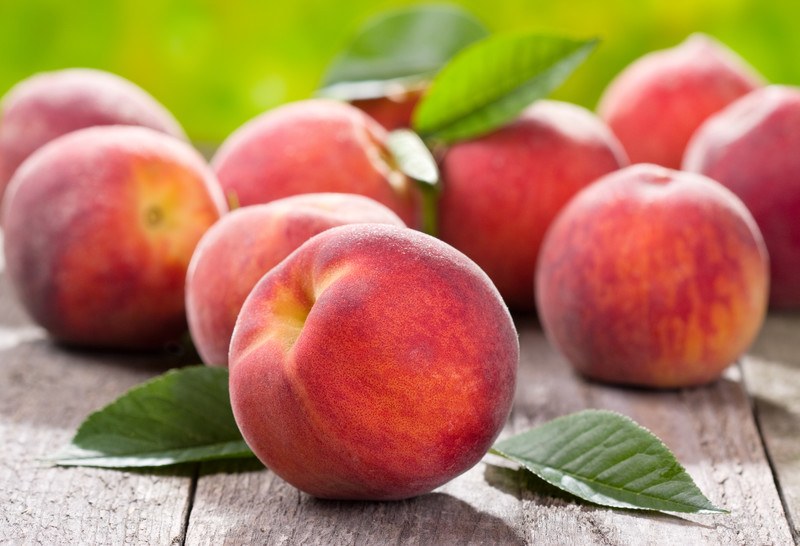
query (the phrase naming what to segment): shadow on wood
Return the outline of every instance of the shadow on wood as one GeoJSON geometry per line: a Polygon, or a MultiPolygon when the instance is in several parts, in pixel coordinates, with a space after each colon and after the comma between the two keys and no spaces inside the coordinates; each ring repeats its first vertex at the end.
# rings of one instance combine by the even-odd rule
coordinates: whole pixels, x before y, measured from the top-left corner
{"type": "Polygon", "coordinates": [[[241,460],[204,465],[190,521],[187,543],[197,540],[213,543],[271,543],[335,545],[340,544],[396,544],[417,543],[422,536],[425,544],[524,544],[523,538],[501,518],[479,510],[464,501],[444,492],[435,492],[407,500],[391,502],[366,502],[321,500],[302,493],[253,461],[241,460]],[[236,474],[235,481],[230,478],[225,472],[236,474]]]}

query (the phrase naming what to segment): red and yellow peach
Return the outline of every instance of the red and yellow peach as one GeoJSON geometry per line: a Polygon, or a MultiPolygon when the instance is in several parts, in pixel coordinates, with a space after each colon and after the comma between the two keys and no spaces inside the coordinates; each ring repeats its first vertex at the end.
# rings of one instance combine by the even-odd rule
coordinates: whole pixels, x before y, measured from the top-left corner
{"type": "Polygon", "coordinates": [[[603,93],[598,108],[599,115],[606,121],[625,147],[632,163],[654,163],[671,168],[679,169],[684,149],[692,134],[704,120],[736,99],[763,84],[762,78],[741,58],[722,44],[707,35],[694,34],[676,47],[650,53],[638,59],[619,74],[603,93]]]}
{"type": "Polygon", "coordinates": [[[487,451],[507,420],[514,392],[519,349],[515,328],[507,309],[488,277],[469,259],[445,243],[413,230],[374,224],[335,227],[312,238],[259,281],[241,309],[232,338],[230,354],[230,393],[234,416],[245,439],[262,462],[288,482],[311,495],[324,498],[392,500],[426,493],[472,467],[487,451]]]}
{"type": "Polygon", "coordinates": [[[612,383],[654,387],[687,387],[712,382],[750,346],[761,326],[766,312],[769,277],[768,255],[756,223],[742,202],[719,183],[700,175],[640,164],[612,173],[580,192],[559,215],[548,233],[542,249],[536,279],[539,315],[546,335],[578,371],[590,378],[612,383]]]}
{"type": "Polygon", "coordinates": [[[462,251],[486,271],[510,306],[521,311],[534,308],[533,279],[541,241],[552,220],[573,195],[599,177],[628,164],[621,146],[608,128],[588,110],[571,104],[542,100],[533,104],[514,122],[485,136],[455,144],[446,151],[442,164],[443,189],[439,205],[439,234],[442,239],[462,251]]]}
{"type": "Polygon", "coordinates": [[[5,255],[9,277],[26,311],[58,340],[83,346],[125,348],[151,348],[179,338],[186,330],[183,289],[189,260],[200,237],[225,211],[224,197],[207,163],[188,144],[148,128],[124,126],[110,126],[77,130],[48,143],[25,160],[13,177],[4,202],[5,255]]]}
{"type": "Polygon", "coordinates": [[[770,86],[755,91],[741,98],[706,121],[695,134],[689,144],[683,163],[684,170],[705,174],[723,184],[741,198],[752,214],[763,235],[771,262],[770,305],[775,308],[800,308],[800,153],[800,89],[786,86],[770,86]]]}
{"type": "Polygon", "coordinates": [[[395,167],[386,144],[387,133],[380,125],[359,109],[346,103],[322,99],[293,102],[267,112],[247,123],[227,138],[213,158],[212,164],[226,194],[231,195],[243,206],[267,202],[287,196],[305,193],[331,192],[360,194],[382,203],[397,213],[411,227],[420,227],[421,215],[418,192],[413,182],[395,167]]]}

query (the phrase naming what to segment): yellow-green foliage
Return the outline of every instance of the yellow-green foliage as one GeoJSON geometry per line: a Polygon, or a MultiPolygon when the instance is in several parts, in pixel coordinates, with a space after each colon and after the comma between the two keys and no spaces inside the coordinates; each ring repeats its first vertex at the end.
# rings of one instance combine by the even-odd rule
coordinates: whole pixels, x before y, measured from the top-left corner
{"type": "MultiPolygon", "coordinates": [[[[129,78],[151,92],[178,117],[194,140],[213,145],[250,117],[277,104],[309,96],[315,89],[327,64],[362,22],[383,10],[419,2],[379,0],[301,0],[284,2],[247,0],[0,0],[0,94],[33,72],[70,66],[90,66],[109,70],[129,78]]],[[[599,36],[603,41],[598,49],[555,95],[593,108],[604,86],[623,66],[647,51],[674,45],[691,32],[702,31],[714,35],[741,54],[771,81],[800,85],[800,66],[793,53],[800,50],[800,3],[796,0],[606,0],[543,1],[539,0],[463,0],[457,3],[476,15],[493,30],[535,29],[581,37],[599,36]]]]}

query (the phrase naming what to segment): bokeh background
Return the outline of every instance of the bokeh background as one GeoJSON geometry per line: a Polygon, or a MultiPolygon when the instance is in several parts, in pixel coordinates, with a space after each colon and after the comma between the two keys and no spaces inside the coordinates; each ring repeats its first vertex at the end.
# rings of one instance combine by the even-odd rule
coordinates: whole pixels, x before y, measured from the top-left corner
{"type": "MultiPolygon", "coordinates": [[[[38,71],[77,66],[101,68],[122,75],[148,90],[175,114],[195,142],[214,147],[245,120],[279,104],[312,96],[327,65],[363,22],[382,11],[421,2],[377,0],[289,0],[284,2],[247,0],[0,0],[0,94],[4,94],[14,83],[38,71]]],[[[448,3],[463,6],[494,31],[529,29],[569,35],[577,38],[600,37],[603,43],[554,96],[593,108],[605,85],[630,61],[649,51],[674,45],[693,32],[708,32],[733,48],[772,82],[800,84],[800,0],[571,0],[465,0],[448,3]]]]}

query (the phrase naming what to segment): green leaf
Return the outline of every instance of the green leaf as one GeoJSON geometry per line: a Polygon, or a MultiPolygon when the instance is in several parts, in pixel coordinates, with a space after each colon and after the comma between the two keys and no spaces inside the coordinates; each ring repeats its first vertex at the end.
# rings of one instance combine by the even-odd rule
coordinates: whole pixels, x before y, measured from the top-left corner
{"type": "Polygon", "coordinates": [[[348,46],[331,63],[323,80],[322,95],[345,100],[374,98],[389,95],[399,87],[405,87],[428,79],[446,63],[453,55],[466,46],[488,35],[487,28],[470,14],[455,6],[438,5],[412,7],[386,13],[367,22],[360,30],[348,46]]]}
{"type": "Polygon", "coordinates": [[[418,135],[412,131],[404,129],[400,129],[390,132],[387,139],[387,145],[397,168],[413,180],[417,181],[422,197],[423,223],[422,230],[431,235],[437,235],[437,208],[440,191],[440,175],[437,163],[430,151],[418,135]]]}
{"type": "Polygon", "coordinates": [[[439,171],[435,160],[427,147],[417,134],[410,130],[401,129],[390,132],[387,139],[388,147],[398,168],[405,174],[413,179],[431,186],[436,186],[439,182],[439,171]]]}
{"type": "Polygon", "coordinates": [[[576,40],[564,37],[527,33],[496,34],[466,48],[441,70],[416,108],[413,123],[415,130],[424,137],[450,142],[476,137],[508,123],[533,101],[546,96],[563,82],[597,45],[598,40],[576,40]]]}
{"type": "Polygon", "coordinates": [[[228,371],[223,367],[193,366],[171,371],[133,388],[112,403],[88,416],[80,426],[69,446],[53,459],[56,464],[64,466],[86,466],[119,468],[164,466],[182,463],[235,458],[249,458],[254,456],[244,441],[234,420],[228,393],[228,371]]]}
{"type": "Polygon", "coordinates": [[[499,442],[492,448],[492,452],[516,462],[546,481],[578,497],[597,504],[618,508],[657,510],[662,512],[723,513],[727,511],[715,507],[702,493],[685,470],[669,450],[656,436],[627,417],[609,411],[587,410],[556,419],[529,431],[499,442]]]}

